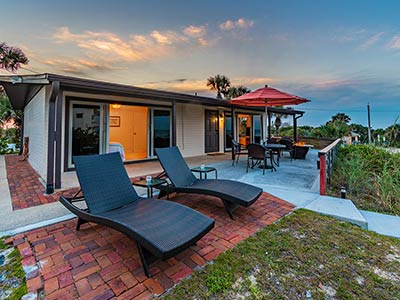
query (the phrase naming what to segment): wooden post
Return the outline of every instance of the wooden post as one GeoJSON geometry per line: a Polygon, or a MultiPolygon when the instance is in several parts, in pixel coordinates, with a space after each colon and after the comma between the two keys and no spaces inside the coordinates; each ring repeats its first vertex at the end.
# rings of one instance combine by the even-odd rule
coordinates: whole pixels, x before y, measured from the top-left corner
{"type": "Polygon", "coordinates": [[[60,83],[57,81],[52,82],[52,87],[50,96],[49,101],[48,127],[48,140],[47,163],[47,168],[46,189],[45,194],[52,194],[54,191],[54,171],[55,137],[55,102],[59,92],[60,83]]]}
{"type": "Polygon", "coordinates": [[[327,185],[326,176],[326,157],[325,155],[321,155],[320,157],[319,155],[320,165],[320,195],[326,195],[326,183],[327,185]]]}

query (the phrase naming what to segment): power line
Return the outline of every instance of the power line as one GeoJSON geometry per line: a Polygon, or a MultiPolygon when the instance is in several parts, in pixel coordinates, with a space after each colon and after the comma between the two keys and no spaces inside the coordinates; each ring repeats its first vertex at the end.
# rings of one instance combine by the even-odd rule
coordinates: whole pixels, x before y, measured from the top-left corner
{"type": "MultiPolygon", "coordinates": [[[[298,108],[305,111],[309,110],[316,111],[327,111],[336,112],[340,111],[349,112],[365,112],[365,108],[364,110],[358,110],[340,109],[329,109],[311,108],[298,108]]],[[[400,113],[400,111],[392,110],[371,110],[375,113],[400,113]]]]}

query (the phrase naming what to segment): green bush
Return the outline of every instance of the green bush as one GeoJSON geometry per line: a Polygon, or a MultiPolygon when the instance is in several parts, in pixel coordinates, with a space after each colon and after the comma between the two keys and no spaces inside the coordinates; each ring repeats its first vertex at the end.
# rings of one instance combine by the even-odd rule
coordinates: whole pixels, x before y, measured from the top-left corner
{"type": "Polygon", "coordinates": [[[338,153],[331,182],[331,192],[339,191],[341,186],[346,186],[349,198],[351,198],[359,208],[376,211],[400,215],[400,153],[393,154],[373,146],[361,145],[351,145],[340,149],[338,153]]]}

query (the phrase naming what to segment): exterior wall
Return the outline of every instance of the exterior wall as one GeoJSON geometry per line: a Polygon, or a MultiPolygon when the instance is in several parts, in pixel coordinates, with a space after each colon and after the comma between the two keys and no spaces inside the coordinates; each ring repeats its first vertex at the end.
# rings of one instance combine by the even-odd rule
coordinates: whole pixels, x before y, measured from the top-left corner
{"type": "Polygon", "coordinates": [[[44,86],[40,91],[30,102],[24,109],[24,137],[29,137],[29,162],[33,168],[37,171],[42,178],[46,179],[47,168],[47,164],[48,126],[48,108],[46,88],[44,86]]]}
{"type": "Polygon", "coordinates": [[[204,113],[205,107],[200,105],[184,104],[177,104],[177,118],[176,122],[177,126],[177,145],[180,149],[184,157],[196,156],[205,154],[205,132],[204,113]]]}

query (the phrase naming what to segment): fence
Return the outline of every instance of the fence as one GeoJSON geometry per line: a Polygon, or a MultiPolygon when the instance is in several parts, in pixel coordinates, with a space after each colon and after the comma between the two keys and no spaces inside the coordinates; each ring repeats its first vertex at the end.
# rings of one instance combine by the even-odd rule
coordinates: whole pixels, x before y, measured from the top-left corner
{"type": "Polygon", "coordinates": [[[336,139],[336,140],[323,149],[318,153],[319,158],[320,180],[320,195],[326,195],[326,191],[327,185],[328,184],[330,183],[330,179],[332,175],[334,162],[338,149],[338,147],[341,143],[341,139],[336,139]]]}

